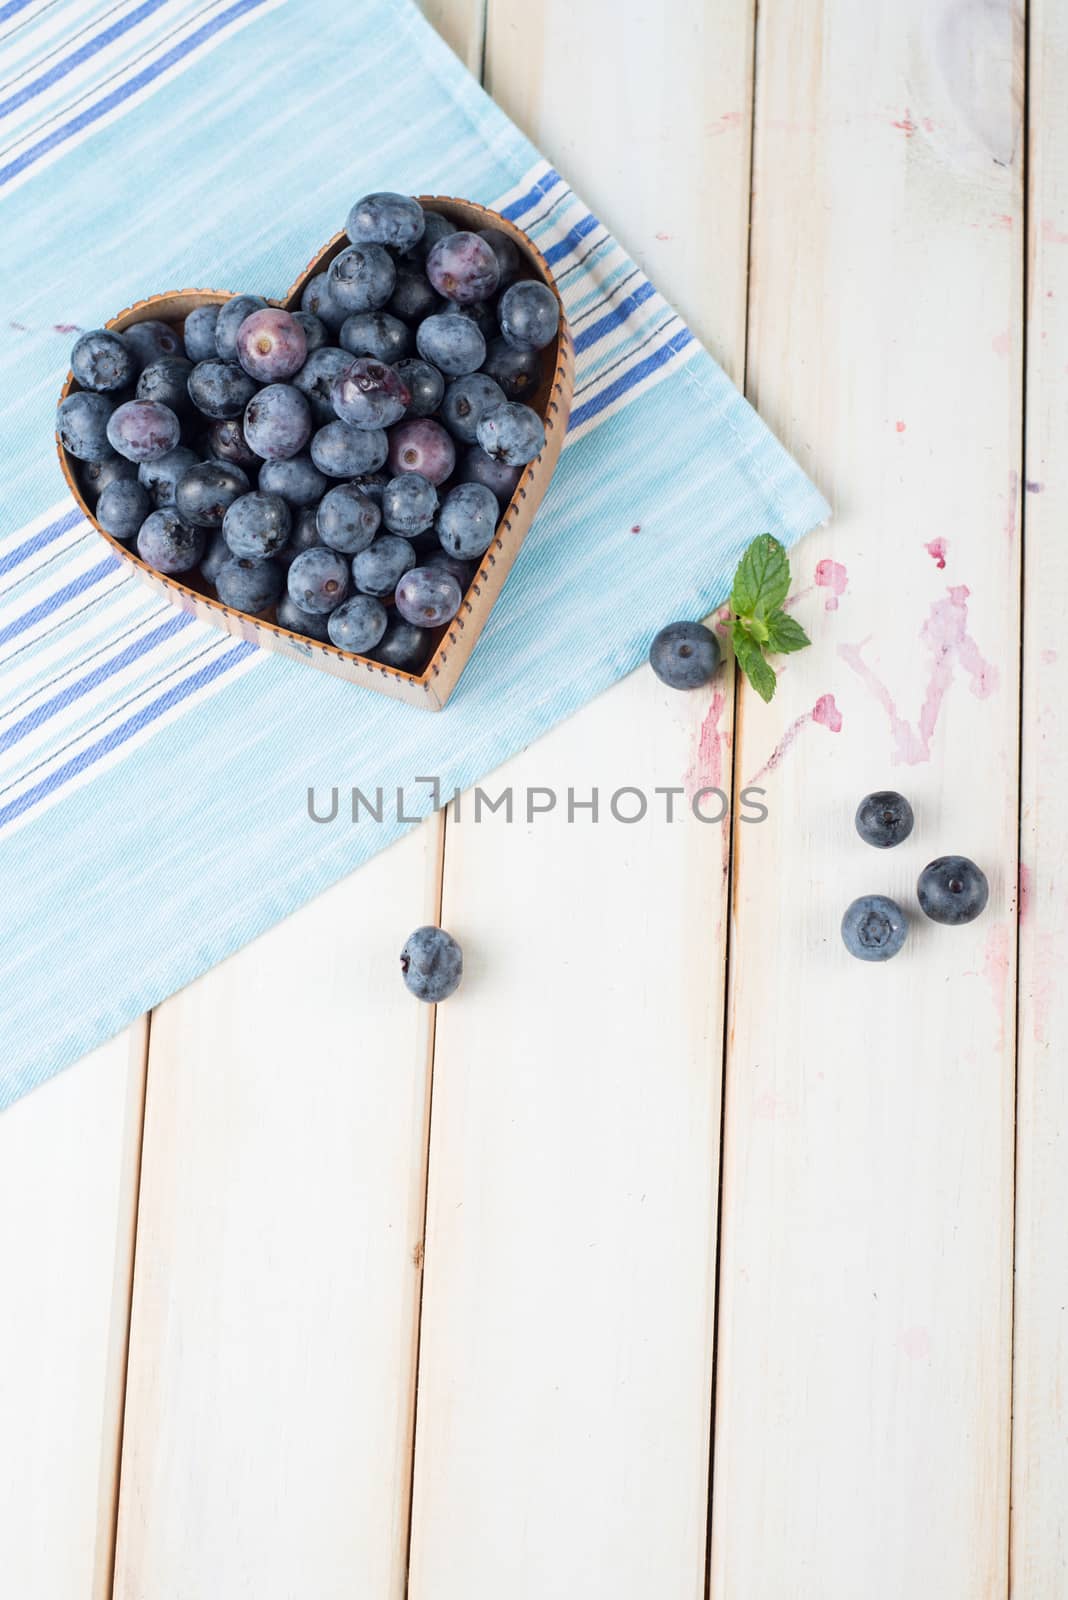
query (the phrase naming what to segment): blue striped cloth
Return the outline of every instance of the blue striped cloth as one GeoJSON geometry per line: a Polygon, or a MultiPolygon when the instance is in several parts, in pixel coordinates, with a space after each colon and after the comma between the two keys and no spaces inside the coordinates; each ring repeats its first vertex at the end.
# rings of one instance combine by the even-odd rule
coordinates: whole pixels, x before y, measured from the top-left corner
{"type": "Polygon", "coordinates": [[[322,827],[308,821],[307,787],[407,788],[410,817],[433,806],[417,775],[438,773],[446,790],[466,787],[644,660],[651,634],[668,619],[706,615],[723,597],[747,541],[767,529],[789,544],[827,516],[827,506],[685,326],[592,213],[480,89],[407,0],[142,0],[7,0],[0,5],[0,255],[5,293],[0,339],[0,854],[0,1106],[85,1052],[388,844],[411,822],[322,827]],[[500,209],[529,232],[554,266],[575,334],[578,374],[568,443],[532,532],[459,687],[441,715],[411,709],[216,633],[151,595],[111,553],[66,497],[52,446],[53,412],[74,329],[93,325],[155,290],[198,285],[279,294],[338,225],[354,197],[370,187],[464,195],[500,209]]]}

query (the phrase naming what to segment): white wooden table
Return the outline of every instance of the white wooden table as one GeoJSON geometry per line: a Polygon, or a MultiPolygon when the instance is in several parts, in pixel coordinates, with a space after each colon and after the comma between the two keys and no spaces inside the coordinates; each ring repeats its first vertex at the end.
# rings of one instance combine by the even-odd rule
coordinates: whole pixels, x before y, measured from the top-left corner
{"type": "Polygon", "coordinates": [[[678,697],[640,671],[507,766],[500,783],[599,789],[761,779],[771,814],[761,826],[640,823],[436,819],[0,1119],[0,1589],[14,1600],[289,1600],[598,1600],[883,1600],[1054,1600],[1068,1594],[1068,1136],[1065,839],[1068,557],[1068,0],[978,0],[672,0],[639,10],[592,0],[434,0],[432,19],[682,311],[834,503],[836,520],[797,552],[798,606],[815,648],[789,660],[770,708],[725,675],[712,692],[678,697]],[[842,907],[864,889],[910,896],[919,867],[947,850],[973,855],[992,880],[989,911],[961,931],[919,925],[889,968],[852,963],[837,940],[842,907]],[[467,983],[437,1017],[407,998],[394,967],[404,935],[438,913],[468,950],[467,983]],[[912,840],[884,858],[856,840],[851,813],[865,791],[890,784],[909,794],[919,819],[912,840]]]}

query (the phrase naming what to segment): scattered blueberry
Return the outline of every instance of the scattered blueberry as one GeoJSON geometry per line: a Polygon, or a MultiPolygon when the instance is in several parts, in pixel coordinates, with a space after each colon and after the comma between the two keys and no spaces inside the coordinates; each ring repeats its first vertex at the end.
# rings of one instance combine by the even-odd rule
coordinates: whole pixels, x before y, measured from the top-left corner
{"type": "Polygon", "coordinates": [[[134,353],[121,334],[102,329],[83,333],[75,343],[71,356],[71,371],[82,389],[97,392],[110,392],[120,390],[130,385],[136,377],[138,362],[134,353]]]}
{"type": "Polygon", "coordinates": [[[499,270],[499,285],[503,287],[508,284],[517,276],[520,269],[520,257],[518,248],[512,238],[501,229],[493,227],[478,230],[479,236],[489,244],[497,259],[499,270]]]}
{"type": "Polygon", "coordinates": [[[308,350],[304,329],[294,316],[281,308],[265,307],[250,314],[240,325],[235,340],[235,350],[238,362],[249,375],[261,383],[274,384],[292,377],[302,368],[307,358],[308,350]]]}
{"type": "Polygon", "coordinates": [[[541,418],[528,406],[512,402],[506,403],[484,414],[477,427],[477,441],[491,458],[510,466],[523,465],[535,459],[544,447],[545,433],[541,418]]]}
{"type": "Polygon", "coordinates": [[[137,535],[136,545],[137,553],[146,563],[162,573],[172,575],[184,573],[197,566],[204,549],[206,539],[204,530],[192,527],[181,520],[172,508],[153,511],[143,522],[137,535]]]}
{"type": "Polygon", "coordinates": [[[465,453],[459,476],[462,482],[472,482],[484,484],[494,492],[500,504],[505,505],[510,501],[522,472],[522,468],[508,466],[489,457],[481,446],[475,445],[465,453]]]}
{"type": "Polygon", "coordinates": [[[457,231],[455,225],[441,213],[424,209],[424,230],[420,239],[409,254],[425,262],[432,249],[440,240],[457,231]]]}
{"type": "Polygon", "coordinates": [[[405,943],[400,959],[403,978],[406,986],[415,997],[428,1003],[440,1003],[454,993],[459,986],[463,975],[463,952],[457,941],[442,928],[434,926],[424,926],[415,930],[405,943]]]}
{"type": "Polygon", "coordinates": [[[339,348],[327,346],[311,352],[304,365],[292,380],[309,401],[313,417],[320,426],[337,418],[332,395],[334,381],[352,365],[352,358],[350,353],[339,348]]]}
{"type": "Polygon", "coordinates": [[[283,593],[276,606],[276,620],[279,626],[288,630],[322,642],[328,642],[330,637],[328,629],[328,617],[303,611],[295,604],[287,593],[283,593]]]}
{"type": "Polygon", "coordinates": [[[350,484],[344,482],[329,490],[320,501],[317,513],[317,527],[322,544],[344,554],[355,555],[372,545],[382,519],[382,512],[376,503],[362,494],[350,484]]]}
{"type": "Polygon", "coordinates": [[[301,310],[291,314],[304,332],[307,352],[311,355],[315,350],[329,346],[331,332],[321,318],[309,312],[301,310]]]}
{"type": "Polygon", "coordinates": [[[333,302],[348,314],[359,311],[378,309],[385,306],[393,293],[396,271],[394,261],[381,245],[372,243],[364,245],[352,245],[336,256],[329,268],[329,290],[333,302]]]}
{"type": "Polygon", "coordinates": [[[547,285],[537,280],[524,280],[513,284],[502,295],[499,306],[499,319],[503,336],[512,348],[541,350],[550,344],[556,336],[559,326],[559,307],[556,297],[547,285]]]}
{"type": "Polygon", "coordinates": [[[211,536],[205,552],[200,561],[200,574],[207,582],[214,586],[221,568],[232,559],[232,553],[221,532],[217,532],[211,536]]]}
{"type": "Polygon", "coordinates": [[[152,504],[147,489],[134,479],[122,479],[108,484],[101,493],[95,509],[96,518],[102,528],[113,537],[121,541],[128,541],[135,538],[142,524],[152,510],[152,504]]]}
{"type": "Polygon", "coordinates": [[[329,615],[327,626],[330,640],[336,647],[357,654],[365,654],[377,647],[386,631],[388,616],[386,609],[377,599],[365,594],[359,594],[346,601],[329,615]]]}
{"type": "Polygon", "coordinates": [[[375,472],[385,463],[388,452],[388,441],[384,430],[370,430],[353,427],[342,421],[336,420],[320,428],[312,437],[310,448],[311,458],[318,469],[329,477],[348,479],[375,472]]]}
{"type": "Polygon", "coordinates": [[[481,365],[486,355],[486,340],[475,322],[454,312],[444,312],[427,317],[419,324],[416,334],[416,345],[420,356],[435,366],[447,376],[454,377],[475,372],[481,365]]]}
{"type": "Polygon", "coordinates": [[[197,526],[217,529],[221,527],[227,510],[240,498],[248,495],[249,481],[243,470],[229,463],[217,462],[204,462],[192,467],[179,479],[176,487],[174,505],[178,515],[185,521],[197,526]]]}
{"type": "Polygon", "coordinates": [[[176,329],[159,320],[150,319],[130,325],[123,332],[123,337],[128,347],[133,350],[139,369],[165,357],[185,355],[183,343],[176,329]]]}
{"type": "Polygon", "coordinates": [[[462,600],[462,589],[456,577],[442,567],[418,566],[405,573],[396,586],[395,597],[396,608],[400,615],[413,624],[432,628],[443,625],[456,615],[462,600]]]}
{"type": "Polygon", "coordinates": [[[397,267],[393,292],[387,305],[388,312],[406,323],[417,323],[434,312],[442,309],[446,303],[435,291],[421,268],[399,263],[397,267]]]}
{"type": "Polygon", "coordinates": [[[455,557],[466,560],[478,557],[485,553],[494,539],[499,515],[498,501],[492,490],[482,484],[470,482],[456,485],[446,496],[437,518],[437,531],[442,548],[455,557]]]}
{"type": "Polygon", "coordinates": [[[113,453],[109,453],[106,459],[82,463],[78,476],[85,496],[91,503],[95,503],[99,496],[110,483],[138,478],[139,472],[137,465],[113,453]]]}
{"type": "Polygon", "coordinates": [[[305,395],[291,384],[272,383],[258,391],[248,403],[244,416],[244,434],[249,447],[265,459],[285,459],[299,454],[308,442],[312,431],[311,412],[305,395]]]}
{"type": "Polygon", "coordinates": [[[389,246],[403,253],[415,247],[422,238],[425,227],[425,219],[422,207],[413,197],[390,192],[379,192],[366,195],[356,201],[349,212],[346,224],[347,235],[353,244],[376,244],[389,246]]]}
{"type": "Polygon", "coordinates": [[[484,373],[476,372],[457,378],[448,385],[441,406],[441,418],[452,435],[461,442],[472,445],[476,443],[478,423],[487,412],[505,403],[506,397],[498,384],[484,373]]]}
{"type": "Polygon", "coordinates": [[[536,391],[542,375],[542,363],[539,353],[531,349],[513,348],[503,337],[490,341],[481,370],[499,384],[507,398],[512,401],[525,400],[536,391]]]}
{"type": "Polygon", "coordinates": [[[118,453],[138,463],[159,458],[178,446],[181,435],[180,418],[168,407],[153,401],[136,400],[126,402],[114,411],[107,423],[107,440],[118,453]]]}
{"type": "Polygon", "coordinates": [[[421,418],[430,416],[441,405],[445,390],[445,379],[436,367],[421,359],[412,358],[399,361],[395,370],[410,393],[410,400],[405,414],[406,418],[421,418]]]}
{"type": "Polygon", "coordinates": [[[159,510],[174,506],[178,482],[187,471],[199,464],[199,458],[192,450],[184,446],[179,446],[157,459],[142,463],[137,472],[138,480],[148,490],[153,506],[159,510]]]}
{"type": "Polygon", "coordinates": [[[261,613],[276,604],[284,589],[284,574],[279,565],[271,559],[246,556],[234,556],[219,569],[216,579],[216,591],[221,602],[230,608],[252,615],[261,613]]]}
{"type": "Polygon", "coordinates": [[[409,539],[431,528],[438,508],[437,489],[420,473],[405,473],[393,478],[384,489],[382,497],[382,519],[387,530],[409,539]]]}
{"type": "Polygon", "coordinates": [[[335,411],[338,417],[351,426],[368,429],[386,428],[403,417],[411,395],[393,367],[371,358],[356,358],[334,382],[331,391],[335,411]]]}
{"type": "Polygon", "coordinates": [[[428,278],[436,291],[452,301],[467,303],[488,299],[497,289],[500,279],[500,269],[496,255],[490,244],[476,233],[462,231],[446,235],[433,246],[427,258],[426,269],[428,278]]]}
{"type": "Polygon", "coordinates": [[[267,300],[255,295],[242,295],[230,299],[219,306],[215,329],[216,353],[221,360],[232,362],[237,360],[236,340],[241,325],[253,312],[266,308],[267,300]]]}
{"type": "Polygon", "coordinates": [[[708,682],[718,669],[721,657],[720,645],[714,634],[698,622],[677,622],[664,627],[655,637],[649,651],[650,664],[657,678],[669,687],[682,690],[694,689],[708,682]]]}
{"type": "Polygon", "coordinates": [[[393,473],[417,472],[437,486],[453,474],[455,463],[455,447],[449,433],[437,422],[429,418],[406,421],[390,429],[388,462],[393,473]]]}
{"type": "Polygon", "coordinates": [[[869,962],[882,962],[896,955],[903,946],[907,932],[907,922],[901,909],[896,902],[886,896],[874,894],[861,896],[852,902],[843,916],[841,930],[843,941],[849,953],[858,959],[869,962]]]}
{"type": "Polygon", "coordinates": [[[343,324],[338,337],[341,345],[355,356],[366,356],[387,364],[393,364],[409,354],[412,346],[412,334],[407,324],[388,312],[379,310],[353,313],[343,324]]]}
{"type": "Polygon", "coordinates": [[[195,363],[215,358],[217,353],[216,342],[216,327],[219,311],[219,305],[205,305],[194,309],[186,318],[183,329],[183,340],[187,357],[195,363]]]}
{"type": "Polygon", "coordinates": [[[982,870],[967,857],[951,855],[938,858],[924,868],[918,880],[917,893],[921,908],[928,917],[941,924],[958,925],[969,923],[981,914],[987,903],[989,892],[988,882],[982,870]]]}
{"type": "Polygon", "coordinates": [[[188,376],[188,392],[197,410],[210,419],[231,419],[241,416],[256,392],[257,386],[236,361],[210,359],[196,364],[188,376]]]}
{"type": "Polygon", "coordinates": [[[373,653],[374,659],[397,670],[411,672],[420,668],[425,660],[430,640],[428,632],[395,615],[390,617],[385,634],[373,653]]]}
{"type": "Polygon", "coordinates": [[[895,791],[878,791],[865,796],[856,812],[855,823],[857,831],[864,841],[877,848],[884,849],[898,845],[910,835],[914,822],[913,811],[907,799],[895,791]]]}
{"type": "Polygon", "coordinates": [[[342,555],[319,545],[303,552],[290,564],[287,583],[290,600],[303,611],[318,615],[324,615],[332,611],[348,597],[350,576],[348,563],[342,555]]]}
{"type": "Polygon", "coordinates": [[[232,502],[226,511],[222,523],[223,534],[233,554],[237,556],[260,558],[274,556],[284,547],[289,536],[292,523],[290,511],[285,501],[278,495],[257,490],[243,495],[232,502]]]}
{"type": "Polygon", "coordinates": [[[370,547],[356,555],[352,562],[352,575],[355,586],[360,592],[381,599],[392,597],[400,580],[416,563],[415,551],[407,540],[388,533],[379,536],[370,547]]]}
{"type": "Polygon", "coordinates": [[[319,546],[321,542],[318,531],[316,508],[304,508],[297,513],[288,541],[275,557],[287,571],[297,556],[305,551],[319,546]]]}
{"type": "Polygon", "coordinates": [[[57,411],[56,429],[63,447],[68,454],[81,461],[92,462],[102,461],[116,453],[109,440],[107,428],[115,408],[113,402],[104,395],[86,391],[75,391],[61,401],[57,411]]]}
{"type": "Polygon", "coordinates": [[[324,271],[313,276],[306,285],[302,293],[301,309],[318,317],[331,332],[336,332],[342,324],[347,314],[334,300],[330,291],[328,271],[324,271]]]}
{"type": "Polygon", "coordinates": [[[264,462],[259,471],[258,488],[265,492],[281,496],[293,510],[316,506],[330,487],[330,480],[315,464],[309,455],[302,455],[264,462]]]}

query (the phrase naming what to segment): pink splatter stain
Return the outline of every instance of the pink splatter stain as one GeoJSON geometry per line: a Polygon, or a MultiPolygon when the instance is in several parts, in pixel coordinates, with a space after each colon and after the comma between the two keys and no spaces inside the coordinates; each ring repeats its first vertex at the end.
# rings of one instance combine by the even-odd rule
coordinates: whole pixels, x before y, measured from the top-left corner
{"type": "Polygon", "coordinates": [[[1006,1012],[1006,997],[1013,951],[1009,925],[996,924],[989,930],[984,949],[983,975],[989,986],[999,1025],[998,1047],[1003,1044],[1006,1012]]]}
{"type": "Polygon", "coordinates": [[[828,588],[831,592],[824,605],[827,611],[838,610],[839,598],[845,591],[848,579],[847,570],[845,566],[828,558],[824,558],[818,562],[815,572],[815,583],[817,587],[828,588]]]}
{"type": "Polygon", "coordinates": [[[1025,480],[1025,492],[1033,494],[1041,494],[1044,490],[1044,483],[1037,480],[1025,480]]]}
{"type": "Polygon", "coordinates": [[[928,1330],[921,1326],[914,1326],[903,1331],[900,1336],[899,1341],[901,1348],[906,1356],[911,1360],[922,1360],[930,1355],[932,1347],[932,1341],[928,1330]]]}
{"type": "Polygon", "coordinates": [[[1012,215],[1007,213],[994,214],[990,226],[991,228],[1002,229],[1011,229],[1015,220],[1012,215]]]}
{"type": "Polygon", "coordinates": [[[1058,659],[1058,654],[1056,650],[1052,649],[1044,649],[1041,653],[1041,660],[1043,664],[1050,665],[1054,664],[1058,659]]]}
{"type": "Polygon", "coordinates": [[[667,242],[671,240],[673,236],[669,233],[665,232],[657,232],[655,237],[658,241],[667,242]]]}
{"type": "Polygon", "coordinates": [[[700,726],[693,758],[684,778],[684,787],[690,801],[702,789],[722,788],[724,747],[729,745],[729,736],[720,729],[719,724],[725,705],[725,694],[718,689],[713,695],[709,708],[700,726]]]}
{"type": "Polygon", "coordinates": [[[1018,870],[1018,886],[1017,909],[1018,921],[1022,925],[1030,913],[1033,887],[1033,875],[1030,866],[1021,861],[1018,870]]]}
{"type": "Polygon", "coordinates": [[[933,559],[940,570],[944,570],[946,565],[947,542],[945,538],[940,537],[926,543],[924,547],[933,559]]]}
{"type": "Polygon", "coordinates": [[[900,434],[906,431],[906,424],[904,420],[898,419],[895,423],[896,432],[900,434]]]}
{"type": "Polygon", "coordinates": [[[69,334],[76,331],[80,331],[79,325],[64,323],[57,323],[53,325],[53,331],[62,334],[69,334]]]}
{"type": "Polygon", "coordinates": [[[1004,357],[1009,354],[1011,347],[1011,339],[1010,330],[1006,329],[994,337],[991,342],[991,346],[995,354],[1004,357]]]}
{"type": "Polygon", "coordinates": [[[863,681],[889,719],[893,743],[891,762],[913,765],[930,760],[932,742],[946,693],[954,679],[955,668],[958,663],[970,678],[971,691],[976,698],[986,699],[998,685],[997,669],[985,660],[967,629],[967,603],[970,592],[965,585],[948,588],[948,599],[935,602],[918,635],[932,658],[930,677],[915,729],[898,711],[890,691],[863,658],[864,641],[857,645],[839,645],[839,655],[863,681]]]}
{"type": "Polygon", "coordinates": [[[1007,507],[1004,526],[1004,533],[1010,543],[1014,541],[1016,530],[1017,504],[1019,485],[1019,474],[1014,470],[1009,472],[1007,498],[1007,507]]]}
{"type": "Polygon", "coordinates": [[[641,524],[636,524],[631,527],[631,534],[637,534],[641,532],[641,524]]]}
{"type": "Polygon", "coordinates": [[[811,710],[795,718],[787,728],[765,763],[749,781],[750,785],[757,784],[758,780],[777,769],[804,727],[810,724],[816,724],[827,728],[829,732],[837,733],[841,731],[843,719],[832,694],[828,693],[819,697],[811,710]]]}
{"type": "Polygon", "coordinates": [[[1068,232],[1058,230],[1051,220],[1047,219],[1042,222],[1042,237],[1046,242],[1060,244],[1068,243],[1068,232]]]}
{"type": "Polygon", "coordinates": [[[903,118],[891,121],[890,126],[905,133],[906,138],[911,138],[918,129],[918,124],[912,120],[910,110],[906,106],[903,118]]]}

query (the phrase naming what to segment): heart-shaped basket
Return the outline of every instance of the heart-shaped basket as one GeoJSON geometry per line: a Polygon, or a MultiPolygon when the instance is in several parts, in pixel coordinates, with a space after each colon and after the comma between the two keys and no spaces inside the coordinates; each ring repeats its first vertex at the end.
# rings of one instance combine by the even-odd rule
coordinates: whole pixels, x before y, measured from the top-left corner
{"type": "MultiPolygon", "coordinates": [[[[76,503],[119,558],[131,565],[142,580],[174,604],[232,635],[307,662],[338,677],[428,709],[441,710],[460,677],[514,561],[557,462],[566,431],[573,389],[573,347],[560,301],[560,329],[554,343],[544,351],[544,376],[538,391],[527,402],[544,418],[546,443],[540,455],[525,468],[455,618],[443,628],[426,668],[416,676],[286,630],[274,623],[273,612],[254,617],[228,608],[201,588],[196,575],[186,584],[150,568],[135,552],[106,533],[96,522],[62,446],[57,444],[62,470],[76,503]]],[[[542,280],[561,299],[547,262],[525,233],[508,219],[473,202],[446,197],[420,196],[420,203],[443,214],[462,229],[498,228],[513,240],[531,276],[542,280]]],[[[177,324],[199,305],[221,303],[233,297],[230,291],[186,290],[154,295],[117,314],[105,326],[120,331],[148,318],[177,324]]],[[[324,269],[350,241],[340,232],[316,256],[277,305],[296,310],[307,282],[324,269]]],[[[79,387],[69,372],[60,398],[79,387]]]]}

